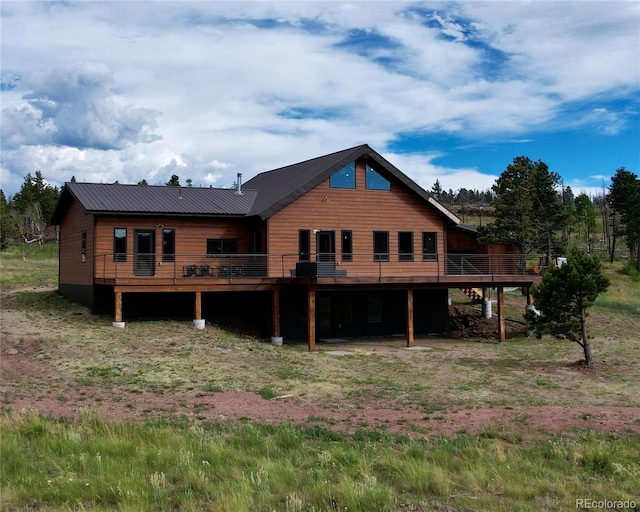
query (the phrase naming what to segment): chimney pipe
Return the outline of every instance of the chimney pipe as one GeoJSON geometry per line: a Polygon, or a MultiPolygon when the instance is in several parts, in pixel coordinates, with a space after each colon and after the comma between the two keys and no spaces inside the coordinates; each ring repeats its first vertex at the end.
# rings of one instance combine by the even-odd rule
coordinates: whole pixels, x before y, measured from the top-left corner
{"type": "Polygon", "coordinates": [[[242,173],[237,173],[236,192],[234,192],[238,195],[242,195],[242,173]]]}

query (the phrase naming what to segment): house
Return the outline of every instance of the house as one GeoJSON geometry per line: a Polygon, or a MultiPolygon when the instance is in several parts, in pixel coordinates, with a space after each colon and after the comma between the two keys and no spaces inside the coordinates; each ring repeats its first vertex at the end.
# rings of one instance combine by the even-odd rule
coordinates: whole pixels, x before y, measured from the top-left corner
{"type": "Polygon", "coordinates": [[[51,221],[60,227],[59,293],[100,312],[114,312],[114,325],[124,326],[123,318],[136,303],[159,304],[158,296],[175,307],[186,304],[193,310],[194,326],[203,327],[203,316],[236,302],[246,315],[263,320],[263,332],[289,339],[306,339],[312,351],[317,339],[400,334],[412,345],[416,334],[437,333],[447,329],[449,288],[498,288],[499,339],[504,339],[503,287],[528,287],[541,278],[527,271],[524,255],[509,253],[508,248],[480,246],[474,226],[462,225],[461,220],[366,144],[259,174],[245,183],[232,189],[81,183],[66,183],[51,221]]]}

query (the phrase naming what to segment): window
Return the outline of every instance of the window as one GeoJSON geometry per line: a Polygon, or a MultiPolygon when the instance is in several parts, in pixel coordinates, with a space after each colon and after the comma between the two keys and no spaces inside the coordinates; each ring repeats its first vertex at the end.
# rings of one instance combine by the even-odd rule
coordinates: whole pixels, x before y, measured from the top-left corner
{"type": "Polygon", "coordinates": [[[113,262],[127,262],[127,228],[115,228],[114,231],[113,262]]]}
{"type": "Polygon", "coordinates": [[[367,165],[366,168],[366,189],[375,190],[390,190],[391,186],[390,182],[379,174],[379,173],[367,165]]]}
{"type": "Polygon", "coordinates": [[[389,261],[389,231],[374,231],[373,234],[374,261],[389,261]]]}
{"type": "Polygon", "coordinates": [[[333,174],[330,178],[330,188],[339,188],[352,189],[356,188],[355,167],[355,162],[350,163],[338,171],[333,174]]]}
{"type": "Polygon", "coordinates": [[[437,261],[437,232],[423,232],[423,240],[422,247],[423,261],[437,261]]]}
{"type": "Polygon", "coordinates": [[[210,256],[224,255],[233,254],[237,254],[237,239],[229,239],[219,238],[217,239],[207,239],[207,255],[210,256]]]}
{"type": "Polygon", "coordinates": [[[413,232],[398,232],[398,257],[399,261],[414,261],[414,255],[413,232]]]}
{"type": "Polygon", "coordinates": [[[81,263],[85,263],[87,259],[87,233],[84,229],[81,233],[81,263]]]}
{"type": "Polygon", "coordinates": [[[299,261],[310,261],[310,230],[299,230],[299,261]]]}
{"type": "Polygon", "coordinates": [[[348,230],[343,230],[341,233],[341,245],[342,261],[351,262],[353,257],[352,252],[352,231],[348,230]]]}
{"type": "Polygon", "coordinates": [[[163,229],[162,238],[162,261],[167,262],[173,262],[175,259],[175,229],[163,229]]]}

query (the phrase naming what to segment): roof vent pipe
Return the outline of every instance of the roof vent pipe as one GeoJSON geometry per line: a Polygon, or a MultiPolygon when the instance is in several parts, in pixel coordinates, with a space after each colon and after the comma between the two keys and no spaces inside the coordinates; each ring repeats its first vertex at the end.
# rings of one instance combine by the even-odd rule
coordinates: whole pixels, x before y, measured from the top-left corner
{"type": "Polygon", "coordinates": [[[235,194],[236,193],[238,195],[242,195],[242,173],[237,173],[236,190],[235,194]]]}

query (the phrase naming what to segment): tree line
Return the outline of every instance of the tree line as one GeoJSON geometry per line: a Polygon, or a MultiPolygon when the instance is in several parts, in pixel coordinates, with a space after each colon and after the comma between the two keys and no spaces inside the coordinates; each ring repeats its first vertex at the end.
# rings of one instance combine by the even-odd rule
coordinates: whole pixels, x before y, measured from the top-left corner
{"type": "MultiPolygon", "coordinates": [[[[575,197],[570,187],[565,187],[559,174],[551,171],[543,161],[533,161],[523,155],[513,159],[489,190],[484,191],[465,189],[444,191],[437,179],[430,192],[439,202],[462,205],[463,213],[483,215],[491,210],[491,223],[479,227],[480,241],[486,244],[507,244],[516,246],[523,254],[544,254],[548,257],[565,254],[576,237],[587,253],[591,253],[596,242],[606,241],[608,254],[612,260],[621,240],[625,242],[640,271],[640,181],[637,175],[622,167],[618,168],[611,180],[611,184],[601,197],[591,198],[584,193],[575,197]],[[596,229],[598,217],[596,206],[599,206],[603,229],[600,240],[596,240],[596,229]]],[[[8,245],[42,243],[57,240],[57,231],[49,222],[62,190],[48,184],[39,170],[33,175],[27,174],[18,193],[8,199],[0,188],[0,247],[4,248],[8,245]]],[[[165,186],[181,186],[178,175],[172,175],[165,186]]],[[[192,186],[192,180],[187,179],[187,186],[192,186]]],[[[143,179],[138,185],[147,185],[143,179]]]]}

